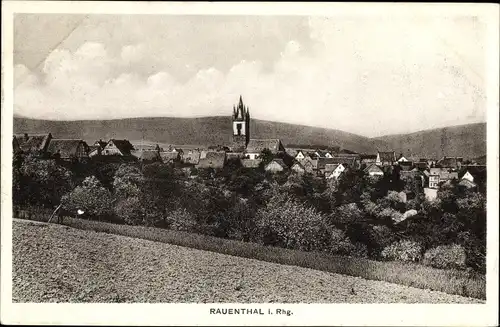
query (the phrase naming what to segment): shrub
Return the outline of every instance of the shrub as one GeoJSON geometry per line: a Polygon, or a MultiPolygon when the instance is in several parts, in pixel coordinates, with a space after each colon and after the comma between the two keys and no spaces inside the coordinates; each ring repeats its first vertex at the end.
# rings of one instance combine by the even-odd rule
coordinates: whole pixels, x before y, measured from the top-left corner
{"type": "Polygon", "coordinates": [[[178,209],[170,213],[167,218],[167,223],[169,224],[169,228],[174,230],[183,231],[188,231],[192,232],[196,230],[197,223],[192,214],[187,211],[188,210],[184,209],[178,209]]]}
{"type": "Polygon", "coordinates": [[[465,250],[462,246],[455,244],[445,245],[438,246],[429,250],[425,252],[423,260],[423,264],[437,268],[448,268],[465,269],[466,265],[466,254],[465,250]]]}
{"type": "Polygon", "coordinates": [[[373,226],[370,234],[375,247],[376,246],[378,249],[382,249],[388,246],[392,243],[394,242],[395,235],[394,234],[390,228],[384,225],[377,225],[373,226]]]}
{"type": "Polygon", "coordinates": [[[266,207],[259,210],[256,217],[256,226],[259,232],[259,238],[265,244],[275,245],[287,248],[305,250],[325,250],[329,244],[329,238],[326,220],[324,216],[311,207],[303,205],[299,203],[287,196],[278,194],[272,197],[266,207]]]}
{"type": "Polygon", "coordinates": [[[112,197],[110,192],[104,188],[96,177],[90,176],[85,179],[82,184],[69,193],[63,196],[62,201],[64,208],[71,211],[75,211],[79,208],[91,216],[101,216],[106,215],[112,212],[112,197]]]}
{"type": "Polygon", "coordinates": [[[330,243],[328,251],[333,254],[353,256],[358,256],[362,251],[358,244],[358,248],[351,242],[347,236],[344,231],[334,228],[329,228],[330,243]]]}
{"type": "Polygon", "coordinates": [[[138,225],[143,224],[142,209],[139,198],[137,197],[129,197],[122,200],[118,201],[114,209],[115,215],[125,222],[126,224],[133,225],[138,225]]]}
{"type": "Polygon", "coordinates": [[[421,260],[422,254],[422,247],[419,243],[407,240],[403,240],[394,243],[389,246],[384,248],[381,254],[382,258],[387,260],[406,261],[411,261],[415,262],[421,260]]]}

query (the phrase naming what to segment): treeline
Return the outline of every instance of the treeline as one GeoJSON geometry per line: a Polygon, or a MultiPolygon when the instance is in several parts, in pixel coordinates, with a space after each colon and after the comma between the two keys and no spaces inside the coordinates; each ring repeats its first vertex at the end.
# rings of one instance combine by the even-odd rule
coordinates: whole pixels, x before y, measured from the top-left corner
{"type": "Polygon", "coordinates": [[[385,260],[413,261],[440,268],[472,269],[485,272],[486,211],[484,194],[468,190],[453,182],[441,186],[436,202],[428,202],[425,198],[420,180],[410,178],[403,181],[393,176],[374,179],[359,171],[348,171],[338,180],[328,180],[305,174],[286,173],[270,174],[261,169],[245,169],[238,160],[230,160],[222,170],[202,169],[178,169],[167,164],[157,163],[143,165],[139,163],[67,163],[15,155],[13,169],[13,200],[16,207],[41,207],[53,209],[61,203],[67,212],[84,211],[84,218],[102,220],[123,224],[151,226],[185,231],[287,248],[385,260]],[[406,200],[402,193],[410,196],[406,200]]]}

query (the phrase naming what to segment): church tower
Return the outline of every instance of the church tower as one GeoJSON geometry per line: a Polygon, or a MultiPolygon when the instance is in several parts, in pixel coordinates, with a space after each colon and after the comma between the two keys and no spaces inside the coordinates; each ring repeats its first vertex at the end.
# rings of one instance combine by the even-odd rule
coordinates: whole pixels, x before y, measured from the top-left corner
{"type": "Polygon", "coordinates": [[[237,152],[242,152],[245,150],[250,138],[250,117],[249,108],[244,105],[243,102],[241,95],[237,107],[233,106],[232,126],[233,132],[233,140],[232,151],[237,152]]]}

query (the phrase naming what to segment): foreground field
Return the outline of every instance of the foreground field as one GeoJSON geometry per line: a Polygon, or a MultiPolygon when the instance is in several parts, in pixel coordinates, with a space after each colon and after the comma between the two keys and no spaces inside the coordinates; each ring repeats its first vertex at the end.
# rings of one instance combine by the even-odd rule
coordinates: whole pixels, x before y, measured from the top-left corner
{"type": "Polygon", "coordinates": [[[13,220],[13,302],[233,302],[246,303],[250,302],[357,303],[481,303],[480,300],[413,288],[384,282],[368,280],[304,268],[276,264],[132,238],[80,230],[64,226],[17,220],[13,220]]]}

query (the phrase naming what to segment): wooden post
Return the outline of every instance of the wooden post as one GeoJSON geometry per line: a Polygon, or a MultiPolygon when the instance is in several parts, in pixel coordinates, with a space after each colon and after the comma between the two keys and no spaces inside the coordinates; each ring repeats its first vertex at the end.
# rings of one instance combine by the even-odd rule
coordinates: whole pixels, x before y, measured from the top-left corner
{"type": "Polygon", "coordinates": [[[60,208],[61,208],[62,204],[60,204],[54,211],[50,217],[48,221],[48,223],[50,223],[53,217],[60,208]]]}

